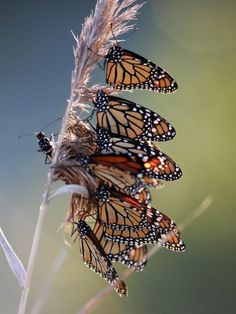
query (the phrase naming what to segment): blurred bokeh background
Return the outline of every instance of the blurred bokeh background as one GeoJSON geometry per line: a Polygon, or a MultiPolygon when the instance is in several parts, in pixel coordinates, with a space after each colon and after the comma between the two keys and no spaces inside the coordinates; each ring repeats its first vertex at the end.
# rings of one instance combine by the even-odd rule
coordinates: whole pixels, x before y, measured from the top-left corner
{"type": "MultiPolygon", "coordinates": [[[[198,0],[169,0],[163,1],[149,0],[142,9],[137,22],[138,30],[131,35],[123,46],[145,56],[168,70],[178,80],[179,90],[174,95],[161,95],[145,91],[136,91],[125,96],[155,110],[174,124],[177,130],[177,138],[169,143],[163,143],[159,146],[182,166],[184,176],[180,181],[167,183],[164,189],[153,193],[153,205],[161,209],[179,223],[195,209],[208,194],[214,197],[214,204],[182,234],[187,246],[186,254],[175,254],[163,249],[151,258],[144,272],[134,274],[128,278],[129,297],[120,299],[114,292],[96,308],[95,313],[125,313],[196,314],[235,313],[236,282],[235,277],[235,209],[235,132],[236,128],[235,117],[236,81],[235,77],[236,33],[236,2],[232,0],[198,0]]],[[[23,133],[36,131],[57,117],[63,116],[70,90],[70,80],[73,63],[72,46],[74,42],[69,30],[79,33],[83,19],[94,7],[96,0],[6,1],[0,0],[0,104],[1,108],[0,125],[1,160],[0,165],[0,225],[25,265],[28,259],[42,192],[46,181],[48,166],[44,164],[44,156],[37,152],[36,138],[28,136],[17,142],[17,136],[23,133]]],[[[106,286],[105,282],[82,264],[77,243],[67,253],[68,254],[56,277],[43,310],[45,314],[65,314],[76,313],[89,299],[106,286]]],[[[47,213],[40,244],[29,303],[28,313],[37,298],[58,252],[64,247],[62,233],[57,230],[64,217],[70,197],[61,197],[52,202],[47,213]]],[[[20,289],[8,266],[3,254],[0,249],[0,312],[4,314],[16,313],[20,296],[20,289]]],[[[104,82],[105,73],[98,68],[94,77],[94,82],[104,82]]],[[[57,132],[60,125],[54,125],[47,133],[57,132]]],[[[117,265],[120,273],[125,269],[117,265]]]]}

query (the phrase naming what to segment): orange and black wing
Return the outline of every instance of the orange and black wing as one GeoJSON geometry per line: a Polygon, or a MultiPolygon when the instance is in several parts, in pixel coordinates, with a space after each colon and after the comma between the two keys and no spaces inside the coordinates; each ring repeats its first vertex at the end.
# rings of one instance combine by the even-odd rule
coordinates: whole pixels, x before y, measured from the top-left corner
{"type": "Polygon", "coordinates": [[[115,186],[119,190],[132,194],[135,193],[143,187],[144,187],[144,182],[143,184],[134,172],[134,174],[127,171],[123,171],[123,169],[119,169],[114,163],[113,159],[107,159],[105,155],[104,158],[101,154],[101,161],[98,156],[98,158],[92,156],[88,157],[78,157],[77,159],[81,165],[87,168],[92,175],[101,180],[110,187],[115,186]]]}
{"type": "Polygon", "coordinates": [[[73,232],[73,235],[77,231],[79,236],[80,244],[80,249],[83,260],[86,265],[98,274],[112,285],[118,293],[120,295],[127,295],[127,288],[124,282],[120,280],[118,275],[110,260],[108,258],[101,245],[91,229],[85,221],[81,220],[76,224],[76,228],[73,232]]]}
{"type": "Polygon", "coordinates": [[[170,181],[179,179],[182,175],[182,172],[180,168],[173,160],[163,153],[159,151],[158,156],[140,157],[129,156],[128,154],[114,154],[98,155],[94,155],[90,156],[89,161],[99,164],[107,166],[113,166],[126,173],[130,173],[138,179],[146,177],[165,180],[170,181]]]}
{"type": "Polygon", "coordinates": [[[109,241],[105,236],[104,225],[96,221],[96,223],[94,226],[93,231],[98,240],[103,248],[106,254],[110,261],[120,262],[126,266],[136,271],[142,271],[147,263],[147,250],[146,246],[140,247],[136,247],[132,246],[122,243],[109,241]]]}
{"type": "Polygon", "coordinates": [[[122,230],[126,229],[139,230],[144,226],[148,224],[146,213],[146,205],[131,197],[120,192],[109,189],[102,184],[96,193],[97,207],[97,216],[99,221],[107,227],[114,229],[118,229],[122,230]]]}
{"type": "Polygon", "coordinates": [[[180,234],[173,231],[171,231],[166,234],[162,234],[160,239],[158,240],[158,244],[168,249],[169,250],[176,252],[184,252],[186,248],[184,243],[180,236],[180,234]]]}
{"type": "Polygon", "coordinates": [[[122,48],[118,45],[114,45],[116,46],[111,47],[106,57],[106,82],[111,85],[120,90],[131,89],[145,89],[155,91],[159,93],[173,93],[178,87],[176,81],[165,70],[143,57],[131,51],[122,48]]]}
{"type": "Polygon", "coordinates": [[[158,190],[163,188],[164,186],[164,182],[156,179],[154,178],[144,177],[143,179],[142,177],[142,182],[144,183],[147,188],[153,187],[154,188],[158,190]]]}
{"type": "Polygon", "coordinates": [[[110,134],[137,140],[167,141],[173,139],[176,133],[174,127],[169,122],[153,111],[128,100],[121,98],[105,94],[102,90],[98,90],[96,98],[94,102],[94,108],[97,113],[97,126],[100,128],[104,128],[108,130],[110,134]]]}
{"type": "Polygon", "coordinates": [[[145,226],[138,230],[127,229],[123,230],[113,230],[110,228],[105,228],[105,236],[110,240],[114,242],[124,243],[128,245],[134,245],[138,246],[150,243],[158,244],[172,251],[181,252],[185,251],[185,247],[184,243],[181,238],[179,231],[176,225],[172,219],[153,208],[149,206],[146,210],[146,218],[149,224],[145,226]]]}
{"type": "Polygon", "coordinates": [[[113,230],[109,228],[105,228],[105,235],[107,239],[113,242],[124,243],[128,245],[141,246],[148,244],[157,244],[170,250],[176,252],[185,252],[185,245],[180,236],[180,235],[171,230],[168,234],[161,233],[158,229],[154,230],[145,227],[140,230],[113,230]]]}
{"type": "Polygon", "coordinates": [[[150,206],[148,206],[146,210],[149,224],[151,228],[155,229],[158,235],[154,242],[152,243],[157,243],[162,246],[170,250],[178,252],[182,252],[185,251],[185,245],[180,236],[180,233],[178,228],[175,222],[170,218],[166,215],[161,212],[150,206]]]}
{"type": "Polygon", "coordinates": [[[171,180],[177,180],[182,176],[182,172],[180,168],[169,156],[164,153],[155,145],[150,143],[146,143],[140,142],[117,136],[115,137],[111,137],[108,131],[104,128],[100,128],[97,132],[97,153],[104,155],[128,155],[129,159],[132,161],[142,165],[142,172],[143,176],[170,181],[171,180]]]}
{"type": "Polygon", "coordinates": [[[156,243],[160,236],[159,232],[157,230],[151,229],[147,227],[143,227],[142,229],[138,230],[133,230],[129,229],[121,230],[117,229],[105,228],[105,235],[107,239],[113,242],[124,243],[128,245],[135,246],[142,246],[149,243],[156,243]]]}
{"type": "Polygon", "coordinates": [[[106,155],[95,155],[89,156],[88,164],[93,163],[99,164],[107,166],[112,166],[117,168],[125,172],[130,173],[137,177],[142,177],[143,165],[143,164],[133,160],[126,154],[121,155],[115,154],[108,154],[106,155]]]}
{"type": "Polygon", "coordinates": [[[138,201],[146,205],[149,205],[151,201],[151,194],[148,188],[146,187],[145,187],[140,190],[136,192],[134,192],[131,196],[137,200],[138,201]]]}
{"type": "Polygon", "coordinates": [[[159,233],[162,234],[166,234],[173,231],[177,234],[179,234],[179,231],[175,222],[170,218],[161,212],[150,206],[147,206],[146,209],[146,217],[149,225],[151,229],[158,230],[159,233]]]}
{"type": "Polygon", "coordinates": [[[142,271],[146,265],[147,264],[148,254],[147,246],[145,244],[144,246],[138,247],[133,247],[127,254],[123,254],[120,259],[120,262],[125,265],[131,268],[135,271],[142,271]]]}

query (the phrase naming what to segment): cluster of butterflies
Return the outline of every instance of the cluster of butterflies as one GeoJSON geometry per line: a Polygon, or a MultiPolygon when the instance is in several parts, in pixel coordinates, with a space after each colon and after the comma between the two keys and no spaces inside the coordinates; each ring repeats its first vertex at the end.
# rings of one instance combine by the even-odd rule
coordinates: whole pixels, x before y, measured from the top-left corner
{"type": "MultiPolygon", "coordinates": [[[[162,180],[168,181],[177,180],[183,175],[179,166],[156,146],[152,141],[167,141],[173,139],[176,133],[174,127],[166,120],[156,113],[142,106],[128,100],[107,94],[102,90],[98,90],[94,103],[94,108],[91,116],[96,112],[97,126],[95,130],[96,134],[96,153],[86,156],[81,154],[76,157],[76,162],[90,173],[97,181],[97,189],[93,196],[93,200],[95,209],[93,214],[94,222],[92,227],[86,220],[91,217],[91,213],[83,214],[81,218],[73,223],[72,235],[79,238],[82,257],[86,265],[100,275],[112,285],[120,295],[127,295],[127,286],[119,277],[112,262],[120,262],[135,271],[143,270],[147,261],[147,244],[157,244],[172,251],[181,252],[185,250],[185,246],[180,237],[179,231],[174,221],[156,209],[151,206],[150,187],[160,188],[163,184],[162,180]]],[[[113,45],[106,56],[106,82],[118,90],[133,89],[137,88],[151,90],[160,93],[173,93],[177,88],[177,82],[165,71],[148,60],[130,51],[124,49],[117,45],[113,45]]],[[[45,152],[47,158],[52,157],[52,146],[49,140],[41,132],[37,135],[41,152],[45,152]]]]}

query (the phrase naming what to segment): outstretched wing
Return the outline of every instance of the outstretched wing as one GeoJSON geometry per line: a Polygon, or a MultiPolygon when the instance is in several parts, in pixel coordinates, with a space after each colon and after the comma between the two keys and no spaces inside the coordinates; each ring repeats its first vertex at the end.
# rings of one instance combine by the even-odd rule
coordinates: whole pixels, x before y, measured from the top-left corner
{"type": "Polygon", "coordinates": [[[97,126],[108,130],[110,134],[117,135],[131,139],[140,140],[167,141],[173,139],[176,133],[174,127],[169,122],[153,111],[128,100],[113,96],[107,95],[100,89],[94,102],[95,109],[97,112],[97,126]]]}
{"type": "Polygon", "coordinates": [[[178,179],[182,176],[182,172],[180,168],[169,156],[164,153],[155,145],[151,143],[145,143],[117,136],[111,137],[108,131],[102,127],[97,130],[97,154],[110,155],[114,154],[119,155],[128,155],[130,160],[137,163],[142,165],[143,169],[142,172],[144,176],[155,178],[169,181],[178,179]]]}
{"type": "Polygon", "coordinates": [[[106,82],[111,85],[118,89],[122,90],[129,89],[145,89],[155,91],[159,93],[173,93],[178,87],[176,81],[165,70],[143,57],[131,51],[122,48],[118,45],[114,45],[116,46],[111,47],[106,57],[106,82]]]}
{"type": "Polygon", "coordinates": [[[107,256],[111,261],[120,262],[126,266],[136,271],[142,271],[147,263],[147,246],[140,247],[136,247],[128,245],[123,243],[115,242],[110,241],[106,238],[105,233],[104,225],[96,221],[93,230],[94,233],[104,250],[107,256]]]}

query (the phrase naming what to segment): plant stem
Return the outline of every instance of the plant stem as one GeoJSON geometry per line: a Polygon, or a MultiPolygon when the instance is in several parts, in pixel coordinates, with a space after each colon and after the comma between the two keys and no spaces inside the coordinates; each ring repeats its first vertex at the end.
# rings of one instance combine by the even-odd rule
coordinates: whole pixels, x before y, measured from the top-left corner
{"type": "MultiPolygon", "coordinates": [[[[48,206],[49,200],[48,202],[53,177],[54,169],[55,168],[51,167],[48,174],[48,178],[40,207],[36,226],[33,239],[31,250],[29,258],[26,276],[26,280],[24,289],[22,291],[20,302],[18,310],[18,314],[25,314],[28,298],[29,293],[32,279],[33,270],[35,265],[36,257],[38,250],[41,233],[46,211],[48,206]]],[[[61,129],[57,145],[53,159],[52,164],[53,165],[57,159],[62,142],[66,126],[66,122],[69,116],[70,111],[72,106],[74,102],[73,91],[72,87],[71,95],[64,117],[62,121],[61,129]]]]}

